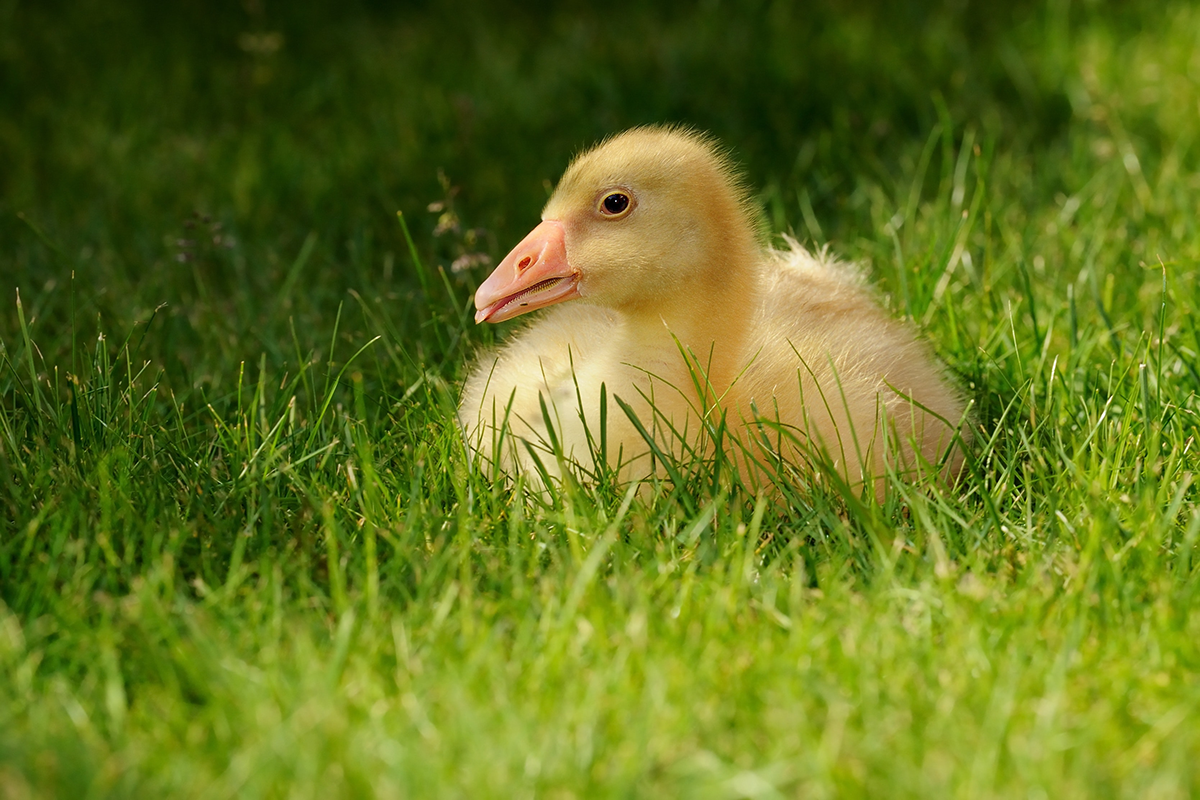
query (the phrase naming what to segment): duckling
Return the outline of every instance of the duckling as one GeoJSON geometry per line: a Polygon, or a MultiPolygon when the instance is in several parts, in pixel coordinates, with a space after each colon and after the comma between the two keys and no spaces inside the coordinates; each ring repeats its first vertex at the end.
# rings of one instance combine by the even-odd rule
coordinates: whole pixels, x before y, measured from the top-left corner
{"type": "Polygon", "coordinates": [[[476,323],[497,323],[544,308],[537,318],[500,347],[481,356],[465,382],[457,417],[475,456],[539,480],[558,477],[571,460],[587,468],[602,459],[626,481],[661,473],[664,458],[683,463],[725,447],[742,479],[755,484],[780,478],[784,462],[812,471],[831,470],[860,492],[871,481],[881,491],[888,468],[903,471],[933,465],[948,479],[958,475],[969,433],[965,401],[911,327],[882,313],[853,268],[787,239],[784,250],[767,247],[760,214],[739,172],[713,139],[685,128],[652,126],[617,134],[573,159],[542,213],[542,221],[507,255],[475,293],[476,323]]]}

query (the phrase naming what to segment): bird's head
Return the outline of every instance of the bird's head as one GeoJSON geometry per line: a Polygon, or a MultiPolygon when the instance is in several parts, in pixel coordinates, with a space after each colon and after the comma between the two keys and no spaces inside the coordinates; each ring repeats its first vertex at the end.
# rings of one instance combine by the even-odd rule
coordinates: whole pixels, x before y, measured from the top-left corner
{"type": "Polygon", "coordinates": [[[536,309],[575,298],[619,310],[653,309],[684,293],[719,291],[723,279],[753,257],[758,248],[759,228],[742,183],[727,158],[708,137],[681,129],[655,127],[634,129],[615,136],[577,157],[570,165],[542,213],[542,221],[503,260],[476,293],[476,322],[499,322],[536,309]]]}

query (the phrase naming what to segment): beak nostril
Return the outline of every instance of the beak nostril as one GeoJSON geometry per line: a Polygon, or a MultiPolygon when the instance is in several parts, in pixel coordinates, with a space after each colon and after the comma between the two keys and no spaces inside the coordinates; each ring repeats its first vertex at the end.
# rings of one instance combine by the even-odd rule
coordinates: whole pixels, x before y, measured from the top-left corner
{"type": "Polygon", "coordinates": [[[532,257],[527,256],[521,260],[518,265],[518,270],[524,270],[528,268],[532,261],[532,257]]]}

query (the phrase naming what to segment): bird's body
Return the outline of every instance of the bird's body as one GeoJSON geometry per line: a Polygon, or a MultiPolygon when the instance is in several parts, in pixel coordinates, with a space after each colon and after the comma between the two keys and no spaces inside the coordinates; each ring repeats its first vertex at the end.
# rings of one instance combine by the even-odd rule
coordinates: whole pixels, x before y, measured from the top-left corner
{"type": "Polygon", "coordinates": [[[794,243],[781,252],[762,246],[756,214],[729,163],[706,137],[669,128],[642,128],[616,136],[574,160],[543,213],[543,222],[510,254],[477,293],[478,321],[507,319],[538,307],[553,306],[498,350],[483,355],[466,382],[458,416],[470,446],[480,457],[538,475],[533,453],[551,476],[560,469],[552,447],[588,468],[601,452],[624,479],[638,479],[661,467],[653,448],[685,461],[724,448],[744,479],[761,481],[779,457],[794,463],[827,462],[852,485],[881,480],[886,470],[942,461],[944,474],[958,473],[965,405],[913,331],[882,313],[849,267],[808,253],[794,243]]]}

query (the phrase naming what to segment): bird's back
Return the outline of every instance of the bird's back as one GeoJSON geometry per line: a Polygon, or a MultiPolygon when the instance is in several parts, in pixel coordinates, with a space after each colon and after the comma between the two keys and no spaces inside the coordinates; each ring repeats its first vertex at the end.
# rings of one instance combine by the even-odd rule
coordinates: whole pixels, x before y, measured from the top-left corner
{"type": "MultiPolygon", "coordinates": [[[[913,469],[918,464],[913,451],[934,464],[949,450],[964,419],[965,404],[934,357],[909,325],[888,318],[851,268],[822,254],[814,256],[793,243],[788,250],[772,252],[765,261],[761,309],[747,357],[749,365],[736,383],[729,403],[745,421],[755,416],[762,424],[749,424],[747,431],[775,451],[800,459],[813,447],[823,452],[851,484],[882,477],[887,467],[913,469]]],[[[961,447],[947,459],[946,473],[956,475],[961,464],[961,447]]]]}

